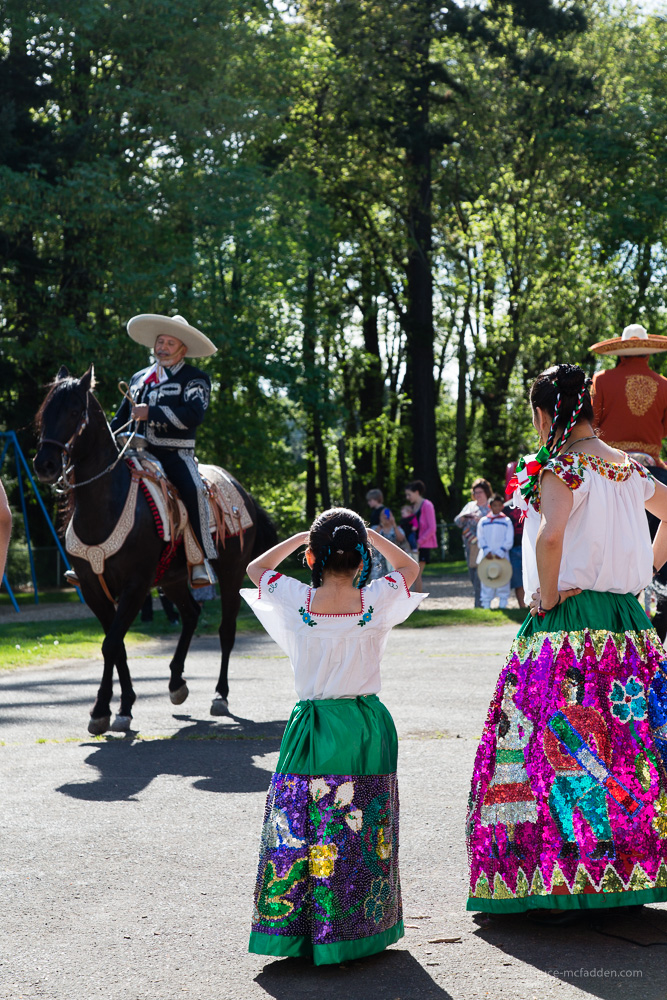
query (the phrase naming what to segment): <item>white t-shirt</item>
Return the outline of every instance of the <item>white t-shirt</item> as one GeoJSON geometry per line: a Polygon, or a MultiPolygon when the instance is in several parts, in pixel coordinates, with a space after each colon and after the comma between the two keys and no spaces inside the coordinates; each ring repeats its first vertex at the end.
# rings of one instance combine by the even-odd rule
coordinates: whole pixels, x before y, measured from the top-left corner
{"type": "Polygon", "coordinates": [[[427,594],[411,594],[401,573],[395,572],[372,582],[359,591],[359,612],[343,614],[322,614],[310,611],[314,589],[275,570],[268,570],[261,576],[258,589],[242,589],[241,593],[268,633],[288,656],[294,669],[296,694],[300,700],[315,700],[335,698],[348,698],[377,693],[381,690],[380,664],[389,632],[393,626],[405,620],[427,594]]]}
{"type": "MultiPolygon", "coordinates": [[[[572,453],[550,460],[544,467],[558,476],[572,491],[573,505],[565,531],[558,585],[560,590],[576,588],[603,592],[638,594],[652,579],[652,547],[644,504],[655,492],[655,483],[649,472],[626,455],[623,463],[610,463],[594,455],[572,453]]],[[[539,501],[527,505],[517,489],[514,495],[515,505],[527,510],[522,547],[524,587],[528,596],[539,587],[535,549],[540,520],[539,501]]]]}

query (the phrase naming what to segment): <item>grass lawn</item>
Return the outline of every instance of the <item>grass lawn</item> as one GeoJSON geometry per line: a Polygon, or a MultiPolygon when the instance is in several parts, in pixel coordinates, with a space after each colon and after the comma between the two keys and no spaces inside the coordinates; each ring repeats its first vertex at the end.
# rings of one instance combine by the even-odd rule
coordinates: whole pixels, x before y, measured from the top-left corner
{"type": "MultiPolygon", "coordinates": [[[[0,632],[0,671],[78,658],[101,657],[102,630],[97,620],[56,620],[45,622],[22,622],[18,614],[15,620],[4,624],[0,632]]],[[[509,622],[522,623],[526,613],[517,609],[491,610],[471,609],[438,609],[418,611],[399,627],[410,628],[456,625],[501,625],[509,622]]],[[[126,638],[126,646],[141,656],[141,647],[156,637],[173,637],[175,645],[179,629],[169,624],[162,610],[157,609],[152,623],[135,622],[126,638]]],[[[218,605],[213,603],[205,606],[195,635],[217,635],[219,620],[218,605]]],[[[468,573],[464,559],[456,562],[430,564],[425,569],[426,580],[444,575],[468,573]]],[[[78,596],[74,590],[60,590],[40,594],[40,604],[79,604],[78,596]]],[[[238,633],[263,632],[263,628],[248,607],[243,604],[238,619],[238,633]]],[[[27,610],[35,604],[32,593],[16,594],[19,605],[27,610]]],[[[290,568],[290,574],[306,582],[310,579],[309,570],[290,568]]],[[[0,608],[11,604],[7,594],[1,593],[0,608]]]]}
{"type": "MultiPolygon", "coordinates": [[[[0,670],[9,670],[26,666],[37,666],[51,662],[82,658],[101,657],[102,630],[96,620],[63,620],[46,622],[14,622],[3,625],[0,635],[0,670]]],[[[460,609],[444,610],[422,610],[413,614],[400,628],[419,628],[454,625],[497,625],[522,622],[525,614],[517,609],[494,611],[482,609],[460,609]]],[[[153,623],[136,623],[126,637],[126,647],[136,655],[141,655],[142,649],[155,637],[172,637],[175,645],[179,628],[170,626],[162,612],[156,611],[153,623]]],[[[249,609],[242,609],[238,622],[238,633],[263,632],[262,626],[249,609]]],[[[217,635],[218,623],[217,617],[211,613],[200,620],[196,636],[217,635]]]]}

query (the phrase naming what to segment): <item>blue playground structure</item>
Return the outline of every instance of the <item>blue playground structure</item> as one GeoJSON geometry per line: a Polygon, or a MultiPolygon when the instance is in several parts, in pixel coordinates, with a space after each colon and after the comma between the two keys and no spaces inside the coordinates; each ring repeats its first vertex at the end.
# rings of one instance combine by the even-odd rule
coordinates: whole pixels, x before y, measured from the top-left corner
{"type": "MultiPolygon", "coordinates": [[[[39,598],[33,551],[27,516],[27,511],[23,479],[25,475],[48,525],[60,553],[67,568],[71,568],[64,548],[59,538],[43,501],[14,431],[0,432],[0,440],[2,444],[2,450],[0,454],[0,474],[8,452],[13,448],[20,499],[28,551],[35,604],[39,604],[39,598]]],[[[21,612],[5,572],[2,580],[16,612],[21,612]]],[[[77,592],[82,603],[83,599],[81,594],[77,587],[77,592]]]]}

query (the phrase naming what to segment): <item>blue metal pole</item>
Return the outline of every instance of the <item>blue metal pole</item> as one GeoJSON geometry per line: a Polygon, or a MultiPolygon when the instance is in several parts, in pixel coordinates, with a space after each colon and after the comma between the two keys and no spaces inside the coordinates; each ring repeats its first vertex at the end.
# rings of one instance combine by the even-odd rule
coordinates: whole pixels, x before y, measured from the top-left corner
{"type": "MultiPolygon", "coordinates": [[[[71,569],[71,565],[67,557],[66,551],[62,545],[38,489],[22,451],[17,440],[16,443],[17,453],[20,457],[32,487],[41,509],[46,519],[57,546],[65,562],[67,569],[71,569]]],[[[78,587],[76,589],[81,603],[85,603],[78,587]]],[[[15,437],[15,432],[10,432],[15,437]]]]}
{"type": "Polygon", "coordinates": [[[33,584],[34,598],[35,604],[39,603],[37,583],[35,566],[27,515],[27,510],[23,485],[19,458],[20,446],[18,441],[14,432],[10,432],[13,440],[15,452],[15,459],[20,499],[23,516],[26,539],[28,550],[31,574],[33,584]]]}
{"type": "Polygon", "coordinates": [[[13,592],[7,579],[6,575],[3,575],[2,583],[3,583],[9,595],[13,605],[16,612],[20,612],[20,608],[15,599],[13,592]]]}

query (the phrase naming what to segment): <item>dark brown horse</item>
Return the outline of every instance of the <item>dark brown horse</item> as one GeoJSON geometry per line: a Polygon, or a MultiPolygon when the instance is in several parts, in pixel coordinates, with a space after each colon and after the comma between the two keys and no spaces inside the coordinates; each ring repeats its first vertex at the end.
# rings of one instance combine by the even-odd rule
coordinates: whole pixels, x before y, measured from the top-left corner
{"type": "MultiPolygon", "coordinates": [[[[69,493],[71,518],[78,538],[86,545],[100,545],[111,535],[123,511],[131,482],[131,472],[119,452],[102,407],[93,393],[94,382],[92,368],[79,379],[70,376],[66,368],[61,368],[37,415],[36,424],[40,439],[33,465],[41,482],[54,484],[62,477],[64,490],[69,493]]],[[[87,559],[71,556],[85,601],[99,619],[105,634],[102,650],[104,661],[103,674],[88,728],[90,733],[99,734],[110,728],[120,732],[130,728],[135,697],[123,639],[141,608],[167,544],[159,535],[148,503],[139,489],[133,527],[119,551],[105,560],[104,576],[113,604],[87,559]],[[117,670],[121,691],[119,709],[114,723],[110,726],[113,668],[117,670]]],[[[228,665],[235,638],[237,617],[241,600],[239,592],[248,562],[276,542],[275,530],[266,512],[232,479],[243,498],[254,523],[245,531],[242,546],[238,536],[228,536],[212,564],[218,577],[221,598],[222,618],[220,627],[221,667],[211,711],[214,716],[228,713],[228,665]]],[[[160,581],[162,589],[180,611],[182,629],[170,667],[169,693],[173,704],[182,704],[189,692],[183,674],[185,660],[201,609],[189,591],[186,558],[181,544],[160,581]]]]}

